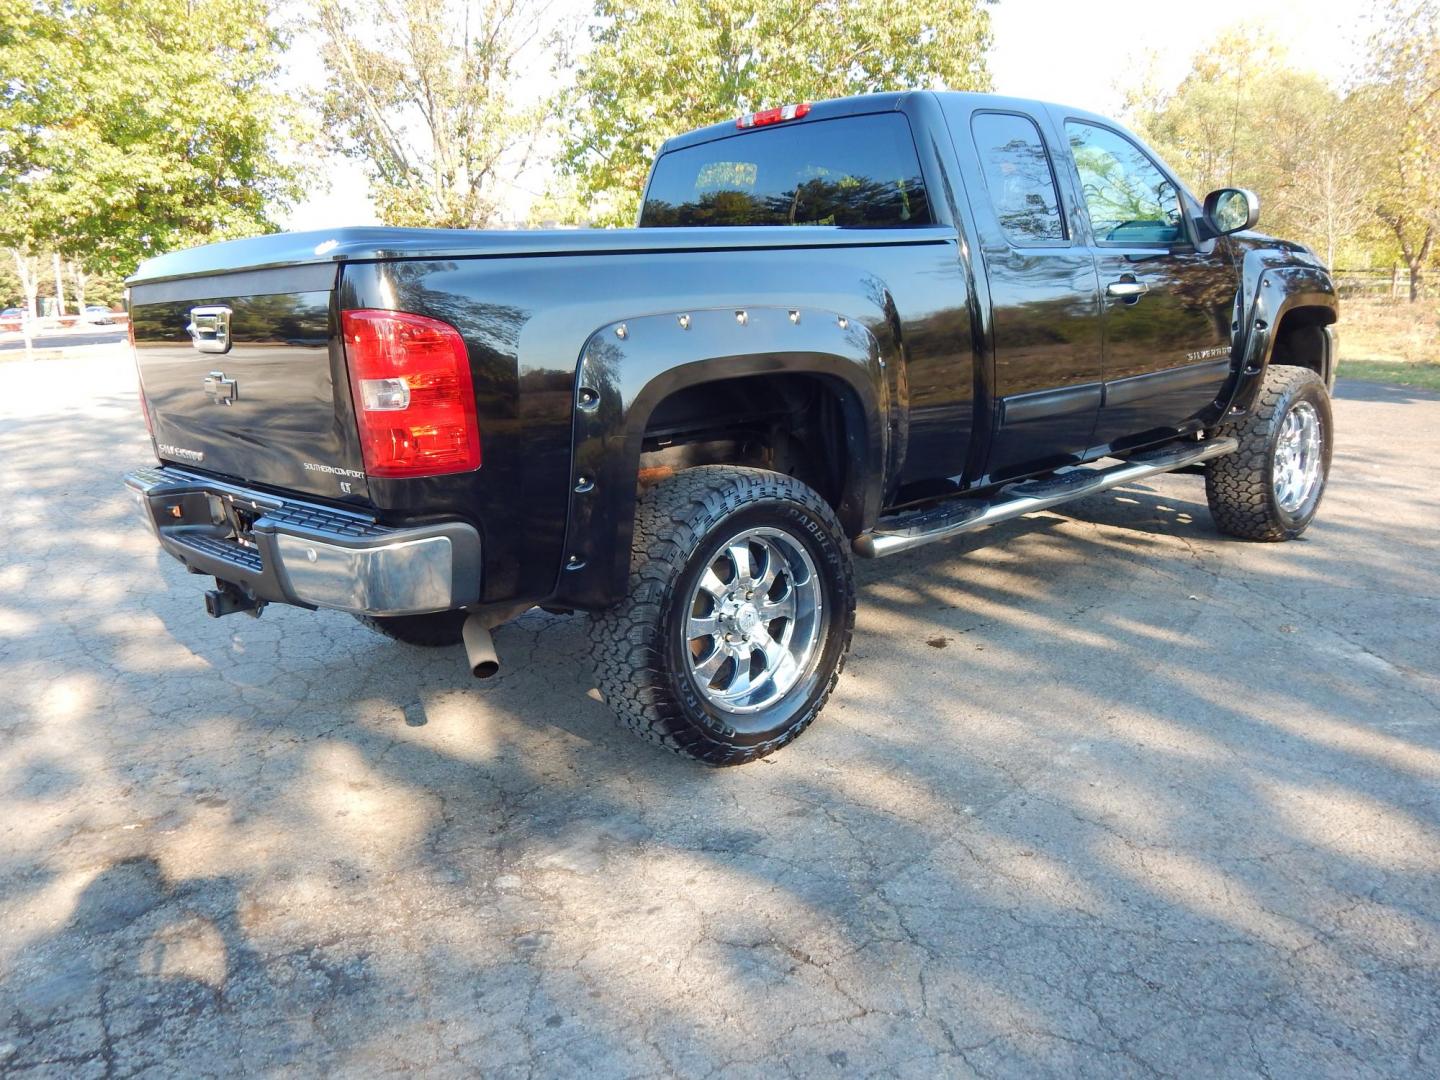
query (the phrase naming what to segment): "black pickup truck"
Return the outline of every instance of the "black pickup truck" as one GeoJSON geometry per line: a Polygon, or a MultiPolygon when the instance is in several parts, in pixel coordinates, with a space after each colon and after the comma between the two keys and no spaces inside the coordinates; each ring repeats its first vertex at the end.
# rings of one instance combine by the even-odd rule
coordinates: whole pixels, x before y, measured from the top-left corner
{"type": "Polygon", "coordinates": [[[1168,470],[1202,469],[1216,527],[1247,540],[1290,540],[1312,521],[1329,473],[1337,302],[1330,276],[1307,248],[1256,233],[1257,197],[1227,188],[1198,201],[1143,143],[1111,120],[1059,106],[978,94],[910,92],[786,106],[671,138],[653,164],[637,229],[503,233],[371,228],[258,237],[172,254],[145,263],[128,285],[141,392],[159,463],[126,477],[162,547],[194,572],[217,579],[205,602],[214,616],[281,603],[351,612],[389,636],[418,645],[464,644],[477,675],[497,669],[489,629],[531,606],[588,613],[598,689],[626,725],[673,750],[716,765],[751,761],[794,739],[821,710],[842,668],[854,625],[852,556],[881,557],[1168,470]]]}

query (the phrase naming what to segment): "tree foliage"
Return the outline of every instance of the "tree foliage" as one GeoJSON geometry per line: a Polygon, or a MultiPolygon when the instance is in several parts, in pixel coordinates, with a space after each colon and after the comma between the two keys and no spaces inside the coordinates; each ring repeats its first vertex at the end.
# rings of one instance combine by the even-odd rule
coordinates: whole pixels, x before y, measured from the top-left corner
{"type": "Polygon", "coordinates": [[[527,0],[319,0],[317,17],[327,81],[319,103],[334,150],[363,162],[381,218],[389,224],[462,228],[487,226],[497,210],[495,183],[523,167],[547,114],[543,108],[515,101],[519,66],[545,26],[545,5],[527,0]]]}
{"type": "Polygon", "coordinates": [[[273,228],[273,216],[301,194],[301,175],[275,152],[277,137],[291,122],[290,108],[273,86],[282,39],[272,25],[270,0],[0,0],[0,243],[22,251],[57,250],[96,271],[127,272],[148,254],[194,243],[251,234],[273,228]]]}
{"type": "Polygon", "coordinates": [[[1369,44],[1364,80],[1354,95],[1372,121],[1360,131],[1370,164],[1374,212],[1394,241],[1409,271],[1411,300],[1419,298],[1425,272],[1440,247],[1440,6],[1430,0],[1406,3],[1394,0],[1385,8],[1381,23],[1369,44]]]}
{"type": "Polygon", "coordinates": [[[593,46],[578,60],[575,87],[566,110],[561,166],[597,223],[632,224],[650,162],[666,136],[773,105],[875,91],[940,86],[959,90],[988,89],[990,82],[985,57],[990,41],[989,16],[982,0],[823,0],[803,4],[792,0],[595,0],[593,46]]]}
{"type": "Polygon", "coordinates": [[[1128,106],[1138,129],[1188,185],[1201,194],[1222,186],[1246,186],[1261,195],[1265,229],[1310,243],[1320,251],[1334,253],[1368,218],[1361,191],[1348,181],[1359,178],[1361,151],[1348,131],[1350,118],[1343,98],[1325,79],[1294,69],[1282,45],[1242,25],[1223,33],[1195,56],[1190,72],[1171,93],[1132,96],[1128,106]]]}
{"type": "Polygon", "coordinates": [[[1232,185],[1253,188],[1262,198],[1264,230],[1310,244],[1332,267],[1338,261],[1378,264],[1400,256],[1410,270],[1413,295],[1418,295],[1425,270],[1440,254],[1440,21],[1435,0],[1394,0],[1384,9],[1361,66],[1345,86],[1297,69],[1281,45],[1245,25],[1226,31],[1196,54],[1189,73],[1173,91],[1137,88],[1128,96],[1128,111],[1137,128],[1197,193],[1232,185]]]}

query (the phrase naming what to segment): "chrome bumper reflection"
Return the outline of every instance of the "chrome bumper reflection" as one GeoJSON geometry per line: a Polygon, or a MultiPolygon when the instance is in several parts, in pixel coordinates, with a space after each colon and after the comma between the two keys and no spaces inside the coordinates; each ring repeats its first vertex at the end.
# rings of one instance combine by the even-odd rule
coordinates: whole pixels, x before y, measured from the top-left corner
{"type": "Polygon", "coordinates": [[[138,471],[125,477],[147,523],[164,549],[192,570],[238,586],[257,599],[371,615],[395,615],[447,610],[475,603],[480,596],[480,538],[475,528],[463,522],[445,522],[413,528],[386,527],[363,514],[272,495],[167,466],[138,471]]]}
{"type": "Polygon", "coordinates": [[[315,606],[354,612],[393,613],[446,609],[452,606],[452,542],[448,536],[433,536],[360,549],[280,532],[275,545],[282,575],[294,597],[315,606]]]}

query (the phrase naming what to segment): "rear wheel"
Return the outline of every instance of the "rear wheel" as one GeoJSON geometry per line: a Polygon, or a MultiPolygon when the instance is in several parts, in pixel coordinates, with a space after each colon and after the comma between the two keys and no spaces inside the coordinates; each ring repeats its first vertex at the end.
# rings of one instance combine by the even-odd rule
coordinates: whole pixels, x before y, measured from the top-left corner
{"type": "Polygon", "coordinates": [[[855,598],[848,543],[831,509],[818,494],[792,477],[757,469],[713,466],[687,470],[648,491],[637,513],[629,594],[621,604],[591,618],[592,655],[600,691],[622,722],[643,736],[687,756],[715,765],[739,764],[766,755],[797,737],[818,714],[838,678],[852,636],[855,598]]]}
{"type": "Polygon", "coordinates": [[[399,616],[374,616],[356,615],[357,620],[371,629],[392,639],[408,644],[424,647],[441,647],[460,644],[462,640],[462,628],[467,616],[464,611],[455,610],[442,612],[399,616]]]}
{"type": "Polygon", "coordinates": [[[1241,538],[1262,541],[1290,540],[1303,533],[1315,516],[1327,482],[1332,452],[1333,424],[1329,396],[1322,379],[1312,370],[1289,366],[1270,366],[1252,412],[1234,423],[1220,427],[1218,434],[1236,437],[1240,443],[1238,451],[1206,463],[1206,494],[1215,521],[1220,530],[1241,538]]]}

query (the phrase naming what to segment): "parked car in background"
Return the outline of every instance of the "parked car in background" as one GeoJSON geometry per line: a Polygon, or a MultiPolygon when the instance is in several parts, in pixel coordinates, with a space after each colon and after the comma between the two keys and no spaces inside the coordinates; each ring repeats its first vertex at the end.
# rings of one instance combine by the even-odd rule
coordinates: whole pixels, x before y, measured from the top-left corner
{"type": "Polygon", "coordinates": [[[89,305],[84,308],[83,321],[97,325],[111,325],[115,322],[114,313],[109,308],[99,305],[89,305]]]}
{"type": "Polygon", "coordinates": [[[21,330],[25,312],[22,308],[12,307],[0,311],[0,332],[21,330]]]}

